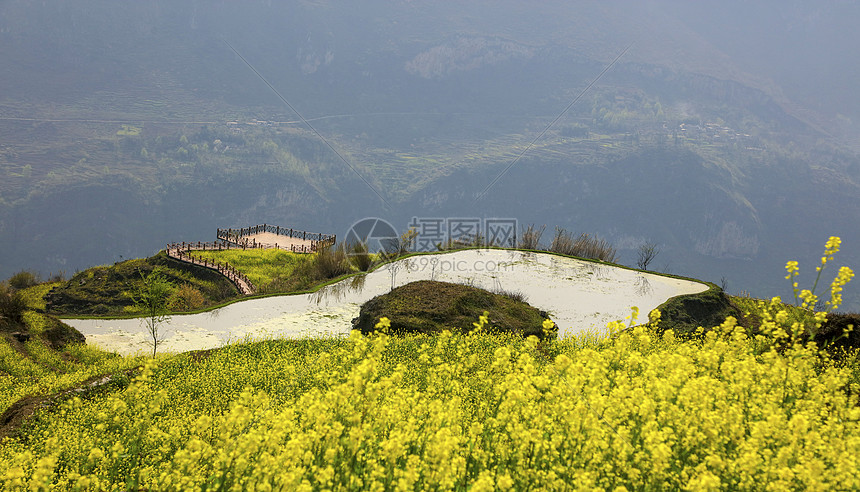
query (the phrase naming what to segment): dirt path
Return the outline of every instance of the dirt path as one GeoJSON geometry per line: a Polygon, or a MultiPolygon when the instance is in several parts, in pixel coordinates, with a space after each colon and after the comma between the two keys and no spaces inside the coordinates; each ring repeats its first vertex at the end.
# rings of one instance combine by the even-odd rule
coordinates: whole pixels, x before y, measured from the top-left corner
{"type": "Polygon", "coordinates": [[[255,287],[246,279],[242,277],[230,274],[219,268],[219,266],[190,255],[179,249],[168,248],[166,251],[168,256],[174,259],[211,269],[217,271],[226,277],[235,284],[240,293],[244,295],[253,295],[256,291],[255,287]]]}

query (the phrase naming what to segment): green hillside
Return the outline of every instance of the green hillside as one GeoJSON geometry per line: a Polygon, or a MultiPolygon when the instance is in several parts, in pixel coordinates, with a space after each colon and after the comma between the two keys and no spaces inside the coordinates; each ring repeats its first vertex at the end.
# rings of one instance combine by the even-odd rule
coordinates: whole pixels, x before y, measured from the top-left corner
{"type": "MultiPolygon", "coordinates": [[[[594,231],[618,244],[623,259],[644,241],[660,242],[666,251],[661,268],[714,280],[726,275],[732,286],[763,296],[778,290],[775,259],[815,256],[814,238],[837,233],[846,240],[846,263],[858,266],[858,235],[860,169],[849,114],[824,114],[788,97],[779,84],[725,54],[696,19],[677,8],[544,2],[539,5],[471,3],[457,11],[405,2],[368,2],[360,7],[327,2],[213,4],[206,9],[179,2],[153,2],[132,6],[92,0],[81,6],[4,2],[0,19],[0,61],[9,69],[0,74],[0,132],[5,136],[0,152],[0,277],[24,268],[71,274],[92,265],[151,255],[170,241],[211,240],[212,229],[264,222],[342,233],[363,217],[381,217],[402,228],[414,217],[512,217],[525,224],[543,221],[572,229],[594,231]],[[608,63],[630,44],[630,48],[611,68],[608,63]],[[492,193],[475,198],[493,181],[492,193]],[[308,126],[280,97],[307,119],[308,126]]],[[[832,7],[807,7],[828,20],[836,15],[832,7]]],[[[860,306],[859,294],[849,292],[846,305],[860,306]]],[[[752,16],[768,9],[744,7],[752,16]]]]}

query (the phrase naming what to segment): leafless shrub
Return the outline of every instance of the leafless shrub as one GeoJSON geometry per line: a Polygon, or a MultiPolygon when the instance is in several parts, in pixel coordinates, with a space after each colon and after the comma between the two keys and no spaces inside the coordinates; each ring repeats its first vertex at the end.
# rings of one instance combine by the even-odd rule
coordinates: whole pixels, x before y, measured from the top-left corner
{"type": "Polygon", "coordinates": [[[562,228],[556,227],[556,233],[550,246],[549,251],[567,255],[599,260],[612,263],[617,262],[617,250],[607,241],[585,233],[581,233],[578,237],[574,238],[573,233],[569,232],[562,228]]]}
{"type": "Polygon", "coordinates": [[[638,251],[638,256],[637,267],[641,270],[647,270],[648,266],[659,253],[660,251],[659,247],[654,242],[647,242],[639,246],[638,251]]]}
{"type": "Polygon", "coordinates": [[[66,275],[64,270],[60,270],[59,272],[53,273],[49,276],[49,282],[53,283],[60,282],[65,282],[66,280],[66,275]]]}
{"type": "Polygon", "coordinates": [[[529,224],[522,232],[519,247],[521,249],[537,250],[540,246],[540,240],[547,225],[543,225],[538,228],[533,224],[529,224]]]}

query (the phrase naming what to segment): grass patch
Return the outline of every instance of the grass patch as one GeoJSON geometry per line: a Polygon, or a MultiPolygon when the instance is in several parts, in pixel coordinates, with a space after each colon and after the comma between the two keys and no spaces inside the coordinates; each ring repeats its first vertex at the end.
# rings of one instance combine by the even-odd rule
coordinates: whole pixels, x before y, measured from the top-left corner
{"type": "Polygon", "coordinates": [[[267,292],[272,284],[283,284],[285,280],[294,276],[297,270],[301,270],[304,265],[312,260],[312,255],[297,253],[276,249],[250,249],[248,250],[194,251],[190,254],[196,257],[212,261],[228,263],[247,276],[258,290],[262,292],[267,292]]]}
{"type": "MultiPolygon", "coordinates": [[[[211,261],[227,262],[249,278],[257,289],[258,293],[263,294],[293,293],[308,290],[325,282],[344,275],[370,268],[377,259],[375,255],[365,253],[352,256],[342,247],[329,247],[312,254],[295,253],[274,249],[229,250],[217,251],[192,251],[192,255],[211,261]]],[[[351,252],[361,251],[352,248],[351,252]]]]}
{"type": "Polygon", "coordinates": [[[571,233],[560,227],[556,227],[555,235],[549,248],[550,251],[565,255],[590,259],[595,259],[610,263],[617,263],[617,250],[606,240],[585,233],[581,233],[576,237],[571,233]]]}

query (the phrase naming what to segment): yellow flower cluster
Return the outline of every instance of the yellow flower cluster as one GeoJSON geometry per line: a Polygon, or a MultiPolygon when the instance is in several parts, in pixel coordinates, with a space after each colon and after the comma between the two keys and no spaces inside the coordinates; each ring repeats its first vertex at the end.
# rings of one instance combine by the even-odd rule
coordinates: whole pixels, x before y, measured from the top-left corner
{"type": "Polygon", "coordinates": [[[830,310],[835,310],[841,305],[842,299],[841,293],[842,293],[844,285],[851,281],[854,276],[853,271],[848,267],[844,266],[839,268],[839,272],[831,285],[831,300],[826,302],[830,310]]]}
{"type": "MultiPolygon", "coordinates": [[[[860,488],[860,413],[856,393],[844,391],[850,376],[846,370],[822,361],[814,346],[797,343],[764,351],[730,320],[695,341],[681,341],[670,331],[658,335],[652,325],[630,328],[598,343],[569,338],[538,346],[536,339],[484,334],[393,337],[380,333],[368,338],[355,333],[348,339],[266,341],[229,346],[198,360],[184,354],[146,367],[129,386],[104,395],[70,400],[54,412],[42,414],[21,436],[0,443],[0,476],[8,489],[128,490],[267,490],[582,489],[733,489],[860,488]]],[[[768,322],[787,331],[787,316],[777,314],[768,322]]],[[[652,324],[659,321],[659,313],[650,313],[652,324]]]]}
{"type": "Polygon", "coordinates": [[[390,329],[391,325],[390,319],[386,317],[381,317],[379,321],[375,324],[375,329],[382,331],[384,333],[388,333],[390,329]]]}
{"type": "Polygon", "coordinates": [[[474,331],[473,332],[477,333],[481,331],[489,322],[489,312],[485,310],[479,318],[477,322],[473,322],[474,331]]]}
{"type": "MultiPolygon", "coordinates": [[[[825,251],[821,259],[820,265],[816,267],[817,276],[811,289],[799,289],[797,278],[799,274],[798,261],[789,261],[786,265],[787,274],[785,278],[791,281],[796,304],[800,304],[801,309],[813,310],[817,308],[819,298],[815,293],[823,271],[841,247],[841,238],[832,235],[825,244],[825,251]]],[[[828,312],[839,308],[842,300],[841,294],[843,286],[853,278],[853,271],[849,268],[844,266],[839,269],[837,276],[831,284],[831,300],[824,302],[828,312]]]]}

